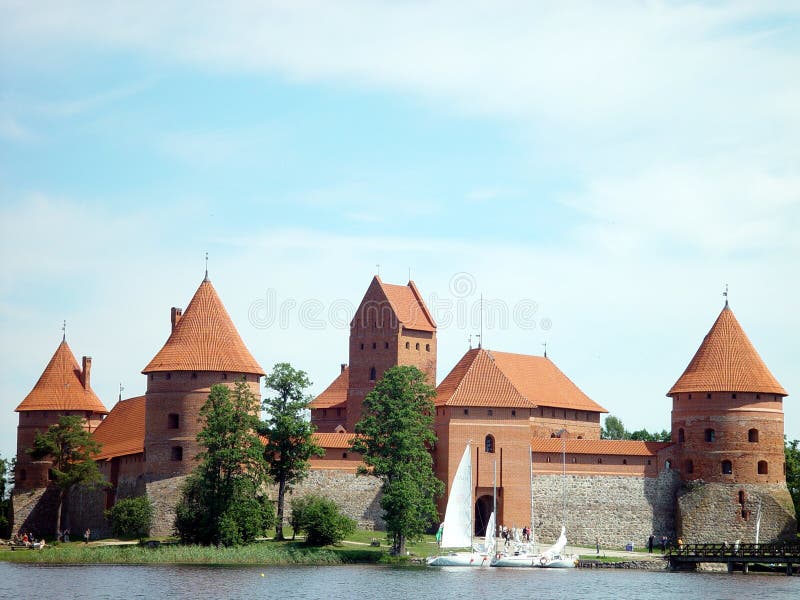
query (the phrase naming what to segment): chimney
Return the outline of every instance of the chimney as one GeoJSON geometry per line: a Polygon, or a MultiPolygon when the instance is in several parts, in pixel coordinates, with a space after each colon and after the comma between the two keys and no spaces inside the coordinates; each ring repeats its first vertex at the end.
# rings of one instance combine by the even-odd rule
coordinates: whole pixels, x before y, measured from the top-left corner
{"type": "Polygon", "coordinates": [[[341,363],[340,367],[341,369],[340,373],[341,372],[343,373],[347,367],[347,364],[345,363],[341,363]]]}
{"type": "Polygon", "coordinates": [[[86,390],[90,389],[90,376],[91,372],[92,358],[88,356],[82,356],[82,382],[83,386],[86,390]]]}
{"type": "Polygon", "coordinates": [[[171,324],[173,332],[182,315],[182,308],[172,307],[171,310],[171,324]]]}

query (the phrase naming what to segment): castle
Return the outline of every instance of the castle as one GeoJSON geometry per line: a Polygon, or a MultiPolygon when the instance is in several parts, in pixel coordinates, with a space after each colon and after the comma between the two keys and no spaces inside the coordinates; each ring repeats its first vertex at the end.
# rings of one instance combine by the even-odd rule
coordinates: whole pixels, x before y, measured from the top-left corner
{"type": "MultiPolygon", "coordinates": [[[[573,543],[619,545],[654,534],[694,541],[753,540],[757,519],[763,541],[793,536],[798,525],[784,475],[782,400],[787,395],[756,352],[727,303],[687,367],[667,394],[672,399],[671,442],[600,440],[600,414],[608,411],[588,397],[546,356],[514,354],[479,347],[469,349],[436,388],[434,428],[439,439],[432,450],[436,475],[449,486],[467,442],[472,449],[476,534],[482,534],[496,493],[498,523],[520,527],[531,524],[542,539],[555,538],[564,519],[573,543]]],[[[105,491],[75,490],[68,502],[69,523],[75,531],[85,527],[107,532],[102,512],[120,498],[147,494],[157,507],[154,535],[170,533],[180,486],[196,462],[199,412],[213,384],[230,384],[243,378],[258,398],[263,370],[247,349],[206,274],[185,311],[170,309],[171,335],[142,372],[147,378],[146,395],[118,401],[109,413],[90,387],[91,358],[84,357],[81,368],[64,339],[33,389],[16,409],[19,415],[16,485],[13,496],[15,527],[46,532],[54,530],[53,492],[48,483],[48,462],[31,460],[25,452],[37,432],[56,422],[61,414],[79,414],[103,448],[96,459],[110,487],[105,491]]],[[[374,276],[350,324],[349,364],[342,364],[336,379],[311,403],[311,420],[325,455],[311,460],[311,475],[293,491],[299,495],[312,491],[328,495],[363,526],[381,528],[378,480],[356,473],[362,458],[349,449],[364,398],[385,371],[395,365],[414,365],[423,371],[431,385],[436,384],[437,326],[415,284],[391,285],[374,276]]]]}

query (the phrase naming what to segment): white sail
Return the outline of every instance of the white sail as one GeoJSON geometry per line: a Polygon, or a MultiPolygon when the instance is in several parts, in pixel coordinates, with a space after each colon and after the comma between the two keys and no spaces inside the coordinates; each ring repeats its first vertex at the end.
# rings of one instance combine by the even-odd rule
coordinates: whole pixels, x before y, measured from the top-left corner
{"type": "Polygon", "coordinates": [[[490,555],[494,554],[495,548],[495,537],[496,523],[495,514],[496,513],[492,512],[487,525],[485,539],[484,543],[484,547],[486,554],[490,555]]]}
{"type": "Polygon", "coordinates": [[[559,554],[563,551],[567,544],[567,539],[565,533],[565,528],[566,527],[562,526],[561,533],[555,544],[546,550],[543,554],[546,556],[551,557],[559,554]]]}
{"type": "Polygon", "coordinates": [[[469,445],[467,445],[455,475],[448,498],[440,547],[445,548],[469,548],[472,544],[472,529],[471,454],[469,445]]]}

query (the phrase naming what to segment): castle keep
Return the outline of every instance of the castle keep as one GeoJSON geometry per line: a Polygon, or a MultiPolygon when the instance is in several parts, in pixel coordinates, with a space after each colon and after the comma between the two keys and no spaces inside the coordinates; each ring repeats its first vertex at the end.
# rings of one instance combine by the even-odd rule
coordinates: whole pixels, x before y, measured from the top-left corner
{"type": "MultiPolygon", "coordinates": [[[[571,542],[620,546],[632,539],[640,543],[651,533],[690,541],[753,540],[756,521],[760,521],[761,542],[794,535],[796,520],[784,473],[782,401],[787,394],[764,364],[727,304],[682,375],[667,394],[673,400],[670,443],[600,440],[600,414],[609,412],[589,397],[548,357],[517,354],[479,347],[469,349],[437,386],[434,427],[439,441],[432,450],[436,475],[450,488],[463,447],[469,443],[472,453],[476,534],[483,534],[497,489],[498,523],[519,527],[532,524],[540,539],[555,539],[564,518],[571,542]]],[[[19,406],[17,484],[14,493],[15,527],[48,534],[53,528],[48,520],[48,462],[32,462],[25,452],[37,431],[45,429],[63,414],[80,414],[103,448],[96,458],[111,487],[101,492],[78,490],[69,498],[69,526],[106,531],[102,512],[120,498],[148,494],[158,509],[154,534],[170,534],[181,484],[196,462],[199,411],[214,384],[230,385],[243,378],[258,398],[263,370],[250,353],[206,275],[185,311],[172,307],[170,337],[142,372],[147,379],[146,395],[117,401],[109,414],[90,387],[91,359],[85,356],[81,369],[64,340],[30,393],[19,406]]],[[[326,455],[311,460],[311,476],[293,491],[297,496],[312,491],[332,497],[364,527],[381,527],[378,480],[356,474],[362,458],[349,450],[364,399],[386,370],[396,365],[415,365],[435,385],[437,368],[437,327],[415,283],[389,285],[376,276],[370,283],[349,327],[349,364],[342,363],[334,380],[311,404],[311,419],[326,455]]]]}

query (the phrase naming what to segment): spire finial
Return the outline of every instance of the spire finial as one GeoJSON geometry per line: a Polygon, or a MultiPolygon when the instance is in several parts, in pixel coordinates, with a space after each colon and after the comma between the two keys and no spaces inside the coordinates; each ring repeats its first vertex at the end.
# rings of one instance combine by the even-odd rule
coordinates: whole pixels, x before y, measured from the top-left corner
{"type": "Polygon", "coordinates": [[[206,250],[205,255],[205,272],[204,281],[207,282],[209,281],[208,272],[208,253],[206,250]]]}
{"type": "Polygon", "coordinates": [[[471,333],[468,337],[469,347],[470,351],[472,348],[472,335],[471,333]]]}
{"type": "Polygon", "coordinates": [[[123,392],[125,388],[123,386],[121,381],[119,384],[119,400],[121,403],[122,399],[122,392],[123,392]]]}
{"type": "Polygon", "coordinates": [[[380,276],[380,269],[381,265],[380,264],[376,264],[376,274],[379,278],[380,276]]]}
{"type": "Polygon", "coordinates": [[[544,357],[547,358],[547,343],[546,341],[542,344],[544,348],[544,357]]]}
{"type": "Polygon", "coordinates": [[[725,298],[725,306],[727,309],[728,305],[728,285],[726,282],[725,287],[723,294],[723,295],[725,298]]]}
{"type": "Polygon", "coordinates": [[[65,341],[66,324],[66,320],[63,320],[62,329],[62,341],[65,341]]]}
{"type": "Polygon", "coordinates": [[[411,268],[409,265],[408,270],[408,280],[410,283],[411,279],[411,268]]]}
{"type": "Polygon", "coordinates": [[[480,319],[480,332],[479,339],[478,348],[482,348],[483,338],[483,296],[481,293],[480,298],[480,311],[479,315],[480,319]]]}

